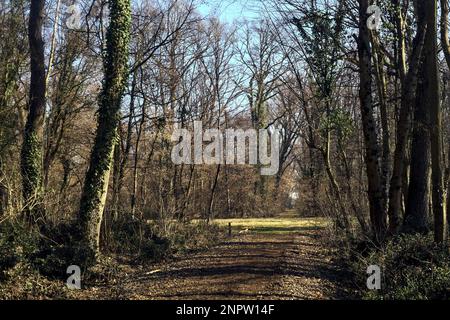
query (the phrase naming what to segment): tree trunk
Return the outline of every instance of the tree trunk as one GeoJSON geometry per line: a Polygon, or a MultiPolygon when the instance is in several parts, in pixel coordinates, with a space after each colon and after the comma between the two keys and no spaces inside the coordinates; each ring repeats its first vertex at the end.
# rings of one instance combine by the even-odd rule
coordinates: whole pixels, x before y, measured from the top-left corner
{"type": "Polygon", "coordinates": [[[426,30],[426,24],[418,22],[418,30],[413,42],[413,48],[410,59],[410,63],[407,75],[402,88],[402,92],[400,112],[397,128],[397,132],[396,147],[394,155],[394,162],[389,193],[389,207],[388,211],[389,219],[389,230],[390,234],[396,234],[399,230],[401,223],[402,195],[403,188],[406,181],[404,178],[406,168],[407,148],[409,140],[411,128],[411,123],[412,107],[414,104],[414,94],[416,91],[418,79],[417,78],[426,30]]]}
{"type": "Polygon", "coordinates": [[[221,164],[218,164],[217,167],[216,172],[212,186],[209,199],[208,206],[207,218],[206,220],[208,224],[213,217],[214,200],[217,187],[220,173],[221,169],[221,164]]]}
{"type": "Polygon", "coordinates": [[[365,153],[366,169],[368,180],[368,194],[370,210],[370,216],[374,238],[378,242],[382,241],[384,237],[386,226],[386,220],[385,207],[383,204],[383,195],[379,161],[380,151],[374,114],[372,98],[372,80],[371,76],[372,70],[370,40],[369,31],[366,23],[368,18],[367,9],[369,4],[369,0],[359,0],[359,26],[358,49],[360,76],[360,87],[359,94],[362,120],[365,144],[365,153]]]}
{"type": "Polygon", "coordinates": [[[404,87],[406,78],[407,71],[406,62],[406,46],[403,14],[402,9],[402,5],[400,0],[394,0],[393,4],[395,7],[395,26],[396,30],[397,50],[396,55],[397,53],[397,67],[399,74],[399,76],[402,87],[404,87]]]}
{"type": "Polygon", "coordinates": [[[130,0],[110,0],[109,4],[110,14],[110,23],[107,34],[106,54],[104,60],[104,81],[100,101],[98,124],[94,146],[91,155],[90,164],[86,177],[80,205],[80,220],[82,241],[88,251],[88,258],[87,262],[94,262],[99,250],[99,234],[106,198],[114,148],[117,138],[117,128],[120,120],[119,114],[122,97],[127,83],[128,75],[127,65],[128,61],[131,23],[131,9],[130,0]]]}
{"type": "MultiPolygon", "coordinates": [[[[119,137],[117,144],[115,148],[113,172],[113,204],[112,206],[114,215],[114,219],[117,220],[120,209],[119,207],[120,199],[120,194],[122,189],[125,176],[125,170],[128,160],[132,145],[133,123],[135,116],[135,105],[136,95],[137,77],[136,72],[133,75],[131,87],[130,98],[129,115],[126,134],[125,139],[125,148],[122,147],[122,137],[119,137]]],[[[119,132],[119,136],[123,134],[120,130],[119,132]]]]}
{"type": "Polygon", "coordinates": [[[378,35],[373,34],[371,38],[374,50],[374,58],[373,56],[375,73],[377,81],[377,85],[380,109],[380,113],[382,132],[382,150],[381,173],[381,179],[383,190],[384,204],[386,207],[387,203],[389,186],[389,180],[391,176],[392,166],[391,155],[390,138],[389,117],[387,103],[387,90],[386,77],[384,69],[385,61],[384,54],[381,49],[378,35]]]}
{"type": "Polygon", "coordinates": [[[448,19],[449,11],[448,0],[441,0],[441,21],[440,25],[441,29],[441,43],[446,61],[448,67],[450,68],[450,43],[448,25],[448,19]]]}
{"type": "Polygon", "coordinates": [[[364,215],[358,207],[355,198],[355,193],[352,187],[352,174],[347,155],[345,149],[344,145],[342,143],[341,139],[338,139],[338,145],[337,147],[341,155],[344,168],[346,185],[346,191],[348,195],[352,211],[354,215],[357,219],[361,229],[361,230],[365,236],[369,233],[369,229],[366,222],[364,215]]]}
{"type": "Polygon", "coordinates": [[[133,184],[131,198],[131,213],[134,218],[136,211],[137,199],[138,177],[138,170],[140,146],[141,139],[144,128],[146,121],[145,100],[142,106],[142,115],[139,124],[135,145],[135,150],[133,168],[133,184]]]}
{"type": "Polygon", "coordinates": [[[440,101],[440,84],[438,64],[437,33],[437,0],[428,0],[426,5],[428,26],[426,54],[429,60],[426,71],[426,80],[429,84],[428,91],[429,98],[428,105],[429,105],[431,126],[430,131],[431,147],[432,169],[432,194],[435,234],[435,243],[444,243],[447,237],[446,216],[446,200],[443,176],[444,178],[442,139],[442,113],[440,101]]]}
{"type": "Polygon", "coordinates": [[[21,167],[24,204],[26,211],[27,218],[31,220],[37,219],[39,214],[43,214],[42,205],[40,202],[40,198],[42,191],[42,159],[43,127],[45,108],[45,94],[46,90],[45,75],[44,42],[42,36],[43,20],[45,15],[44,10],[45,0],[31,0],[28,30],[28,35],[30,50],[30,64],[31,74],[29,96],[29,111],[26,124],[21,152],[21,167]]]}
{"type": "Polygon", "coordinates": [[[349,216],[346,207],[342,198],[341,189],[331,165],[330,154],[330,148],[331,138],[328,132],[327,137],[325,150],[322,150],[323,161],[324,161],[326,172],[330,182],[332,188],[332,192],[335,199],[339,207],[339,213],[337,217],[338,225],[340,225],[344,228],[346,232],[350,232],[350,222],[348,218],[349,216]]]}
{"type": "MultiPolygon", "coordinates": [[[[429,203],[429,182],[430,166],[431,162],[430,157],[430,149],[429,118],[427,101],[430,98],[427,96],[429,83],[424,80],[424,74],[428,65],[429,56],[423,55],[420,70],[419,81],[416,94],[416,100],[414,114],[414,123],[413,138],[411,150],[411,164],[410,181],[408,194],[413,195],[408,198],[406,206],[406,214],[404,224],[405,231],[410,232],[426,233],[428,229],[429,203]]],[[[428,43],[423,44],[426,48],[428,43]]]]}
{"type": "MultiPolygon", "coordinates": [[[[449,37],[448,22],[449,8],[447,0],[441,0],[441,43],[448,68],[450,69],[450,42],[449,37]]],[[[447,208],[450,208],[450,179],[448,179],[447,194],[447,208]]],[[[450,225],[450,215],[447,214],[447,224],[450,225]]],[[[448,154],[450,155],[450,145],[448,154]]],[[[450,172],[450,163],[448,169],[450,172]]]]}

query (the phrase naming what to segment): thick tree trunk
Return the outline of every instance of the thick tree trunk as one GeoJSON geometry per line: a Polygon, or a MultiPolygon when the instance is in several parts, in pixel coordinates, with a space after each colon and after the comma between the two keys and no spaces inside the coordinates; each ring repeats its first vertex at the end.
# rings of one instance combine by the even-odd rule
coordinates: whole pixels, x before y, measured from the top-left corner
{"type": "MultiPolygon", "coordinates": [[[[420,70],[419,81],[416,94],[416,100],[414,114],[414,123],[413,138],[411,152],[411,166],[409,190],[410,198],[409,196],[406,206],[406,214],[404,224],[405,231],[410,232],[426,233],[428,229],[429,203],[429,179],[431,159],[430,152],[429,118],[427,101],[429,101],[427,96],[429,84],[424,77],[425,69],[428,64],[429,56],[423,55],[420,70]]],[[[427,47],[427,42],[423,45],[427,47]]]]}
{"type": "Polygon", "coordinates": [[[368,16],[366,12],[369,4],[369,0],[359,0],[359,27],[358,48],[360,75],[360,89],[359,94],[365,145],[365,153],[366,169],[368,181],[368,192],[370,211],[370,219],[375,240],[379,242],[383,240],[386,227],[386,212],[383,203],[383,189],[380,174],[380,165],[379,161],[380,155],[380,148],[378,142],[378,137],[376,124],[373,112],[372,89],[372,70],[370,40],[370,36],[366,21],[367,23],[368,16]]]}
{"type": "Polygon", "coordinates": [[[42,169],[43,127],[45,108],[45,94],[46,90],[45,75],[44,42],[42,36],[45,0],[31,0],[28,33],[30,52],[30,64],[31,74],[29,96],[29,111],[25,128],[23,143],[21,151],[21,167],[24,203],[28,219],[37,219],[39,214],[43,214],[40,198],[42,191],[42,169]]]}
{"type": "Polygon", "coordinates": [[[397,128],[397,132],[396,147],[394,155],[394,161],[389,193],[389,207],[388,211],[389,219],[389,230],[390,234],[396,234],[399,230],[401,223],[402,195],[403,188],[406,181],[405,177],[407,150],[411,129],[411,123],[412,107],[414,104],[414,98],[418,82],[417,78],[426,30],[426,25],[423,23],[418,23],[418,30],[413,42],[413,50],[411,54],[408,72],[402,88],[402,92],[400,112],[397,128]]]}
{"type": "MultiPolygon", "coordinates": [[[[110,23],[107,34],[106,56],[104,62],[104,81],[101,96],[97,131],[94,145],[81,199],[80,210],[80,219],[82,240],[89,254],[87,258],[95,258],[99,251],[99,234],[106,198],[114,148],[117,138],[117,129],[119,122],[119,112],[122,98],[128,78],[127,64],[128,60],[131,23],[131,9],[130,0],[110,0],[109,4],[110,14],[110,23]]],[[[89,260],[85,262],[94,262],[89,260]]]]}

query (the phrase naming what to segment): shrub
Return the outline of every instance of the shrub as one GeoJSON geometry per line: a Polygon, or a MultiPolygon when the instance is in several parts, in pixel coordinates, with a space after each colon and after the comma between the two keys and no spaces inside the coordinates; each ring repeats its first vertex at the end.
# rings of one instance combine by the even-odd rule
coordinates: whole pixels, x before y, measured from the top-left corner
{"type": "Polygon", "coordinates": [[[41,274],[48,277],[58,279],[64,279],[67,277],[66,270],[69,265],[83,265],[85,252],[79,247],[77,239],[72,237],[77,234],[76,228],[69,224],[60,224],[56,225],[50,224],[43,225],[39,230],[37,227],[29,227],[17,221],[8,220],[0,225],[0,277],[6,278],[6,270],[13,268],[20,263],[28,265],[41,274]]]}
{"type": "Polygon", "coordinates": [[[416,235],[401,235],[391,240],[381,248],[370,246],[366,242],[352,247],[347,258],[350,267],[354,274],[362,298],[369,299],[410,300],[448,299],[450,295],[450,256],[448,252],[433,242],[432,236],[416,235]],[[382,271],[382,289],[378,291],[371,291],[366,288],[367,275],[365,271],[369,265],[379,265],[382,271]],[[364,251],[355,250],[357,246],[364,251]]]}
{"type": "Polygon", "coordinates": [[[59,279],[63,279],[67,278],[66,270],[69,265],[78,265],[83,268],[85,261],[87,261],[87,252],[81,247],[78,237],[79,231],[74,224],[66,223],[60,223],[55,225],[49,223],[41,228],[38,244],[38,249],[29,258],[30,262],[41,274],[51,278],[59,279]]]}
{"type": "Polygon", "coordinates": [[[38,233],[31,230],[26,230],[23,225],[15,221],[8,220],[0,224],[0,281],[6,277],[6,271],[12,268],[17,264],[26,262],[30,256],[34,254],[38,249],[38,233]]]}
{"type": "Polygon", "coordinates": [[[219,227],[201,222],[181,222],[173,220],[164,222],[142,221],[129,217],[125,217],[119,222],[115,223],[111,231],[110,243],[107,244],[110,251],[121,254],[126,254],[133,257],[139,262],[152,262],[164,260],[176,253],[188,250],[193,250],[201,248],[205,248],[215,244],[220,238],[219,227]]]}
{"type": "Polygon", "coordinates": [[[168,257],[171,253],[171,241],[167,238],[159,238],[155,236],[152,238],[148,239],[144,242],[140,252],[139,259],[144,262],[147,261],[159,261],[163,260],[168,257]]]}
{"type": "Polygon", "coordinates": [[[131,256],[140,261],[158,261],[164,259],[169,253],[170,247],[171,247],[169,239],[158,235],[154,227],[144,221],[139,220],[129,216],[123,215],[120,220],[114,223],[111,231],[111,235],[109,239],[105,244],[109,251],[113,253],[131,256]]]}
{"type": "Polygon", "coordinates": [[[0,286],[0,300],[37,299],[62,299],[67,298],[69,291],[60,281],[52,281],[41,275],[29,264],[25,262],[18,262],[15,266],[4,271],[4,275],[5,277],[0,286]]]}

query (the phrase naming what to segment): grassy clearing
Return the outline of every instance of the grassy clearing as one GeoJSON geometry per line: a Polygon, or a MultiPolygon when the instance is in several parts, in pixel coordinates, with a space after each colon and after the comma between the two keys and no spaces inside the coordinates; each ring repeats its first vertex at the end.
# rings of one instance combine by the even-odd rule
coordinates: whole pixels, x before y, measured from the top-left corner
{"type": "Polygon", "coordinates": [[[320,229],[326,227],[328,222],[327,219],[321,218],[301,218],[289,216],[280,216],[282,217],[270,218],[259,218],[237,219],[217,219],[213,222],[220,227],[228,227],[229,222],[231,224],[233,232],[238,232],[242,230],[248,229],[250,232],[266,234],[281,234],[296,233],[308,230],[320,229]]]}

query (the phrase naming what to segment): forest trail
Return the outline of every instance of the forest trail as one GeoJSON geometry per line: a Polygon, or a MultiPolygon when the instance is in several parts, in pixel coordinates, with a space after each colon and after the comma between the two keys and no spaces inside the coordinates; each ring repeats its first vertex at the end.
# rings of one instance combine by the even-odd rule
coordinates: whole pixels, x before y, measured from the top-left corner
{"type": "Polygon", "coordinates": [[[219,224],[232,223],[234,236],[209,250],[178,256],[168,263],[164,263],[134,272],[119,282],[116,291],[117,298],[126,299],[195,299],[201,300],[226,299],[339,299],[339,269],[332,263],[330,252],[320,240],[320,232],[323,227],[323,222],[315,219],[293,219],[289,217],[280,217],[275,219],[259,219],[219,220],[219,224]],[[238,233],[245,228],[250,231],[238,233]]]}

